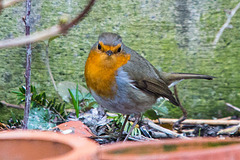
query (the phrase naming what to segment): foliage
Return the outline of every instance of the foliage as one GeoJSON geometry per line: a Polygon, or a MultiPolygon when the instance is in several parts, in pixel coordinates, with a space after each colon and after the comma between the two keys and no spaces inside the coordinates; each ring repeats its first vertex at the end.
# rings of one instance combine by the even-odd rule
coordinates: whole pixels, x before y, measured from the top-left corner
{"type": "MultiPolygon", "coordinates": [[[[157,103],[154,105],[153,105],[152,109],[147,110],[143,115],[148,118],[154,120],[159,118],[167,114],[168,114],[168,110],[166,106],[164,106],[164,104],[166,100],[162,99],[158,99],[157,103]]],[[[125,119],[123,115],[118,113],[115,114],[111,116],[108,116],[109,119],[113,119],[112,122],[113,123],[114,123],[120,128],[122,127],[125,119]]],[[[141,135],[141,132],[137,124],[131,134],[133,136],[141,135]]],[[[125,127],[124,126],[124,131],[128,133],[130,129],[133,124],[132,122],[127,121],[125,127]]]]}
{"type": "Polygon", "coordinates": [[[72,99],[72,103],[74,107],[77,118],[79,118],[79,108],[80,110],[79,103],[79,96],[78,85],[77,85],[75,93],[75,97],[73,94],[71,90],[69,88],[68,90],[72,99]]]}
{"type": "Polygon", "coordinates": [[[31,108],[29,115],[28,129],[34,129],[47,130],[56,126],[55,120],[57,116],[57,114],[54,114],[53,111],[50,110],[46,108],[40,107],[34,107],[36,108],[31,108]]]}
{"type": "MultiPolygon", "coordinates": [[[[67,118],[67,115],[65,111],[65,104],[63,103],[56,103],[56,99],[51,100],[47,100],[47,97],[45,92],[39,93],[38,95],[36,88],[33,86],[31,86],[31,108],[40,108],[45,107],[45,108],[50,110],[55,113],[58,118],[63,120],[63,119],[67,118]]],[[[24,102],[25,102],[25,93],[26,89],[25,86],[21,86],[19,89],[19,91],[13,91],[14,94],[16,94],[19,101],[19,105],[20,104],[24,102]]]]}
{"type": "Polygon", "coordinates": [[[90,93],[85,94],[83,93],[79,90],[78,91],[78,86],[77,84],[76,89],[68,89],[69,93],[71,97],[71,101],[74,107],[75,111],[77,117],[79,117],[79,111],[81,111],[85,112],[86,110],[90,110],[91,108],[95,108],[99,105],[97,103],[90,93]]]}
{"type": "Polygon", "coordinates": [[[152,109],[150,109],[146,111],[145,112],[143,115],[148,118],[152,120],[154,120],[164,116],[168,114],[168,109],[164,104],[166,101],[167,100],[159,99],[156,104],[153,105],[152,109]]]}
{"type": "MultiPolygon", "coordinates": [[[[107,118],[112,119],[112,123],[114,123],[120,128],[122,127],[125,120],[124,116],[121,114],[118,113],[113,115],[107,117],[107,118]]],[[[141,132],[138,126],[139,125],[136,125],[131,134],[131,136],[140,136],[141,134],[141,132]]],[[[127,133],[129,132],[133,124],[133,122],[131,122],[127,121],[123,131],[125,131],[127,133]]]]}
{"type": "Polygon", "coordinates": [[[11,111],[10,110],[11,114],[11,119],[8,120],[7,123],[10,127],[14,126],[18,127],[22,125],[21,120],[23,118],[21,118],[13,112],[11,111]]]}

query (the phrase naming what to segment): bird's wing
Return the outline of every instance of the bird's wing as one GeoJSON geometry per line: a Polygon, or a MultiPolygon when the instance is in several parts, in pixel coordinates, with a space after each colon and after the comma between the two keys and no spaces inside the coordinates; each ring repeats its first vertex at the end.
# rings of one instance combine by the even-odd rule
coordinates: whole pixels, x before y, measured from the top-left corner
{"type": "Polygon", "coordinates": [[[171,91],[168,87],[165,82],[161,80],[151,79],[144,79],[142,80],[134,80],[133,84],[138,88],[142,90],[143,92],[147,92],[156,95],[158,97],[164,97],[168,99],[169,99],[170,102],[177,106],[179,106],[179,104],[178,102],[173,95],[171,91]]]}
{"type": "Polygon", "coordinates": [[[164,97],[169,99],[169,101],[175,105],[179,106],[178,102],[173,95],[171,91],[166,83],[159,75],[160,74],[157,69],[153,66],[144,58],[134,51],[127,49],[128,52],[131,53],[131,57],[127,64],[123,65],[123,70],[127,72],[130,79],[133,80],[133,85],[145,92],[152,94],[158,97],[164,97]]]}

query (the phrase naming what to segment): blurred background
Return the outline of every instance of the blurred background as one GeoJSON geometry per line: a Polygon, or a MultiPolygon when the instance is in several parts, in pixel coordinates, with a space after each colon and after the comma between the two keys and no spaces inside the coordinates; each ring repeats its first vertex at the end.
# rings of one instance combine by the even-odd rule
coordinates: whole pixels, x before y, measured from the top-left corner
{"type": "MultiPolygon", "coordinates": [[[[58,37],[49,43],[48,56],[46,55],[47,41],[44,41],[32,44],[32,68],[31,79],[32,83],[39,92],[43,91],[47,92],[49,97],[59,97],[57,91],[55,90],[47,68],[47,56],[49,59],[49,63],[56,85],[64,81],[78,83],[79,85],[86,86],[84,76],[84,65],[91,47],[96,42],[99,35],[103,32],[113,32],[121,35],[125,44],[136,51],[148,60],[158,69],[168,72],[175,72],[194,73],[211,75],[217,77],[214,81],[200,80],[185,80],[178,84],[178,94],[183,106],[187,109],[190,118],[218,118],[240,114],[228,108],[225,103],[230,103],[236,106],[240,106],[240,22],[240,11],[237,11],[231,20],[231,22],[224,31],[216,45],[212,44],[218,32],[229,17],[231,10],[240,2],[236,0],[171,0],[167,1],[163,0],[143,0],[133,1],[123,0],[119,1],[111,0],[106,1],[102,0],[98,0],[86,18],[70,30],[67,35],[58,37]]],[[[0,101],[5,101],[9,103],[16,104],[19,102],[12,91],[17,91],[20,86],[25,85],[24,71],[25,73],[25,58],[26,51],[25,46],[0,50],[0,101]]],[[[52,1],[46,0],[32,0],[31,17],[31,33],[45,29],[59,23],[59,18],[65,14],[73,19],[84,7],[88,1],[84,0],[56,0],[52,1]]],[[[16,38],[25,34],[25,28],[22,18],[25,14],[25,2],[24,2],[3,10],[0,15],[0,39],[16,38]]],[[[163,105],[167,108],[167,113],[164,117],[178,118],[182,115],[181,111],[168,102],[163,105]]],[[[0,106],[0,111],[2,115],[9,112],[10,109],[0,106]]],[[[20,115],[22,111],[17,110],[20,115]]],[[[18,112],[12,108],[13,112],[18,112]]]]}

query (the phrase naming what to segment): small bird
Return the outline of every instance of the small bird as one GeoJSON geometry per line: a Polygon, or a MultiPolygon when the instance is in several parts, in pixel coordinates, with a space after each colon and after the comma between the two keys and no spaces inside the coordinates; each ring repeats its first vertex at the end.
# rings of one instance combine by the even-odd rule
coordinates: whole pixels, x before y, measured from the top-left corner
{"type": "MultiPolygon", "coordinates": [[[[92,95],[101,106],[111,111],[121,113],[127,115],[126,120],[130,114],[135,114],[136,118],[135,122],[129,132],[124,141],[125,141],[137,123],[141,115],[141,113],[151,108],[158,98],[162,97],[166,98],[173,104],[179,107],[180,103],[174,96],[172,92],[168,87],[175,82],[185,79],[204,79],[211,80],[215,77],[211,76],[198,74],[180,73],[168,73],[157,70],[151,63],[140,55],[135,51],[129,48],[122,42],[122,38],[118,34],[105,32],[100,35],[97,42],[93,45],[90,52],[85,65],[85,75],[86,83],[92,95]]],[[[123,127],[120,133],[122,133],[123,127]]]]}

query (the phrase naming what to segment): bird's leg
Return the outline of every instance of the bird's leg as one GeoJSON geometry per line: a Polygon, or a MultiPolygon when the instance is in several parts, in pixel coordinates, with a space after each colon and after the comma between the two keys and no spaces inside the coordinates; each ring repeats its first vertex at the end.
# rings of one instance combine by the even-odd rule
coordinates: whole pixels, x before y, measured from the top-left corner
{"type": "Polygon", "coordinates": [[[141,114],[135,116],[136,118],[136,119],[134,123],[131,127],[130,130],[124,140],[124,143],[128,138],[129,136],[132,132],[135,127],[141,116],[141,114]]]}
{"type": "Polygon", "coordinates": [[[179,120],[175,122],[173,127],[175,128],[179,128],[180,123],[184,121],[187,117],[187,113],[186,109],[182,106],[178,96],[176,84],[174,87],[174,92],[176,99],[179,103],[179,106],[182,111],[183,115],[179,120]]]}
{"type": "Polygon", "coordinates": [[[126,115],[126,117],[120,131],[120,133],[118,137],[116,142],[120,142],[119,141],[122,135],[122,133],[125,127],[127,121],[129,117],[129,115],[126,115]]]}

